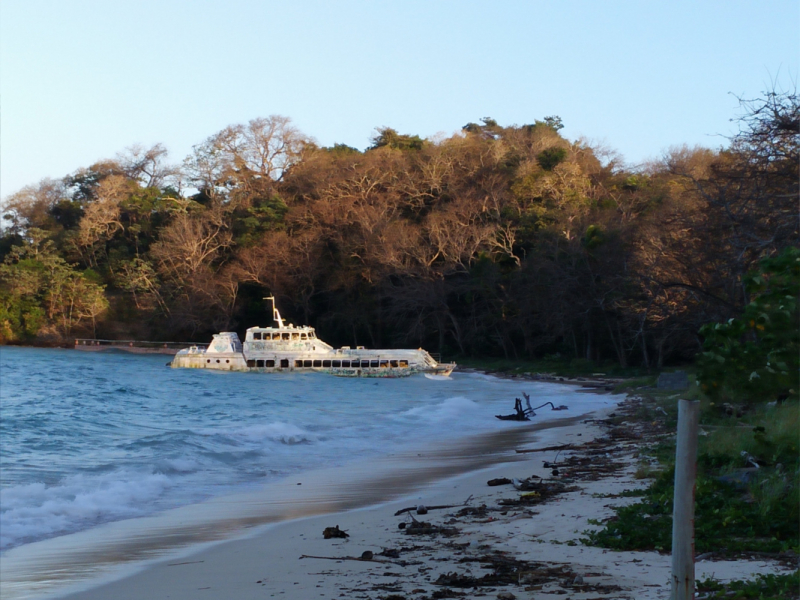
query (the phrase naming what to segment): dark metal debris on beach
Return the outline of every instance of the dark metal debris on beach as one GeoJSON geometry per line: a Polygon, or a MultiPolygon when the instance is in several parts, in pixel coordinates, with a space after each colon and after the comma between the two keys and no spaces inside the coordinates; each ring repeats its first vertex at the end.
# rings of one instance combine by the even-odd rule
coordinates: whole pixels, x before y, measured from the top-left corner
{"type": "Polygon", "coordinates": [[[341,531],[338,525],[334,527],[326,527],[323,532],[324,539],[339,538],[348,538],[349,534],[342,530],[341,531]]]}

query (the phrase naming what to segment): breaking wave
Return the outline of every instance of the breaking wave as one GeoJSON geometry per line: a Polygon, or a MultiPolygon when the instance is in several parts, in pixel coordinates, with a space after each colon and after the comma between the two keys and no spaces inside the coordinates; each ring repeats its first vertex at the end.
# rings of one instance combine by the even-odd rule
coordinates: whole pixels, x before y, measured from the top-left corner
{"type": "Polygon", "coordinates": [[[39,482],[13,486],[0,491],[0,550],[26,542],[76,531],[105,522],[147,514],[151,509],[152,504],[161,498],[175,483],[164,473],[140,473],[128,471],[118,471],[100,476],[72,475],[55,485],[47,485],[39,482]]]}
{"type": "Polygon", "coordinates": [[[482,409],[478,403],[465,397],[458,396],[446,399],[441,403],[423,405],[412,408],[396,416],[396,419],[401,420],[417,421],[427,423],[440,424],[444,422],[463,422],[468,419],[480,416],[482,409]]]}

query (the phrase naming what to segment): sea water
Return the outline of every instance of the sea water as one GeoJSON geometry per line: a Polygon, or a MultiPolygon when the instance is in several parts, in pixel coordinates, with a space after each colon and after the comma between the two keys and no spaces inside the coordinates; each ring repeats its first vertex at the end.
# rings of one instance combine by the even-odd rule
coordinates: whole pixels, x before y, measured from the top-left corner
{"type": "Polygon", "coordinates": [[[549,401],[570,407],[564,412],[539,411],[535,421],[584,414],[613,402],[609,397],[576,393],[574,387],[456,372],[449,380],[432,380],[419,375],[401,379],[369,379],[339,378],[317,373],[256,374],[167,368],[168,356],[107,352],[2,347],[0,357],[0,551],[95,528],[110,522],[150,516],[164,511],[255,489],[310,470],[344,465],[353,460],[389,454],[413,447],[517,427],[523,424],[497,420],[493,415],[512,413],[515,398],[530,392],[534,406],[549,401]]]}

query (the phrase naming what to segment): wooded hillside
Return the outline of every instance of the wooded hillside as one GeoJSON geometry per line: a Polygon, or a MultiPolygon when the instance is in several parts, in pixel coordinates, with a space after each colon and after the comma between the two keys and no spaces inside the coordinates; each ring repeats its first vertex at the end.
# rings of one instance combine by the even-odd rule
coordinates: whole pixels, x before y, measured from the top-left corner
{"type": "Polygon", "coordinates": [[[164,147],[134,148],[60,179],[46,179],[5,199],[0,255],[0,336],[3,343],[59,343],[77,335],[103,338],[206,341],[213,332],[270,324],[263,296],[276,295],[281,312],[292,322],[317,326],[320,336],[335,345],[420,346],[446,355],[528,357],[551,355],[650,366],[690,359],[701,347],[700,326],[737,316],[749,300],[743,277],[762,260],[798,243],[798,204],[800,112],[796,93],[771,93],[744,104],[739,133],[723,149],[685,148],[671,150],[662,160],[632,170],[607,150],[562,137],[558,116],[520,126],[501,126],[489,117],[446,139],[427,140],[381,128],[364,152],[347,146],[320,147],[283,117],[272,116],[229,127],[211,136],[178,166],[170,164],[164,147]]]}

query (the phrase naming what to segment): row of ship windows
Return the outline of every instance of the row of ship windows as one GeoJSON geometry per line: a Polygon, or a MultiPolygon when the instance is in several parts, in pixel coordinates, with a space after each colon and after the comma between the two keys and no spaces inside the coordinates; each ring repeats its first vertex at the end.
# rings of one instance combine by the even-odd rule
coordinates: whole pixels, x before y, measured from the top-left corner
{"type": "Polygon", "coordinates": [[[284,341],[293,340],[306,340],[315,339],[315,333],[297,333],[299,332],[290,333],[286,332],[282,333],[274,333],[264,332],[262,337],[262,332],[253,332],[252,337],[253,340],[286,340],[284,341]]]}
{"type": "MultiPolygon", "coordinates": [[[[408,368],[409,365],[407,360],[313,360],[295,360],[294,363],[295,368],[362,368],[408,368]]],[[[247,367],[266,368],[275,368],[275,360],[247,360],[247,367]]],[[[281,368],[288,368],[288,360],[281,360],[281,368]]]]}

